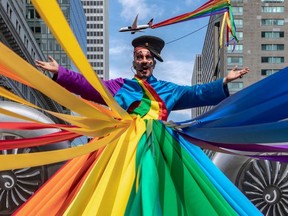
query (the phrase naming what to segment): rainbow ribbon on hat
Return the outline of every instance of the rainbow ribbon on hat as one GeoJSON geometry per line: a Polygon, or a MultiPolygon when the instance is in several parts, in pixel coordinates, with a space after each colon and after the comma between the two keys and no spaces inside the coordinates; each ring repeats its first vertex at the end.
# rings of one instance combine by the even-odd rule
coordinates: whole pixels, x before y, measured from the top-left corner
{"type": "Polygon", "coordinates": [[[151,27],[152,29],[161,27],[178,23],[195,19],[201,18],[218,14],[222,14],[224,13],[221,30],[220,45],[221,47],[222,45],[224,30],[224,28],[225,24],[227,28],[226,35],[227,33],[226,39],[228,44],[229,42],[229,32],[233,38],[234,39],[238,42],[238,40],[236,36],[236,29],[232,12],[232,8],[230,2],[230,0],[210,0],[195,10],[187,13],[183,14],[177,16],[163,21],[152,25],[151,27]]]}

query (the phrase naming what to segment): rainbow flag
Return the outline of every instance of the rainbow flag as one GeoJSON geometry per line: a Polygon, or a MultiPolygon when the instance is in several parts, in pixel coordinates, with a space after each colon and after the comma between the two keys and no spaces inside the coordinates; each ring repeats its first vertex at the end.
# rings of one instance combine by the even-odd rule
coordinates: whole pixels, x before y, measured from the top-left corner
{"type": "MultiPolygon", "coordinates": [[[[195,19],[202,18],[208,16],[212,16],[218,14],[224,14],[222,24],[222,34],[220,35],[224,35],[223,34],[223,29],[226,24],[227,30],[227,37],[226,39],[228,43],[229,39],[228,34],[231,33],[232,37],[238,42],[234,20],[232,12],[232,8],[230,2],[230,0],[210,0],[195,10],[187,13],[183,14],[177,16],[163,21],[152,25],[151,27],[152,29],[161,27],[178,23],[195,19]]],[[[222,41],[223,36],[219,39],[222,41]]]]}

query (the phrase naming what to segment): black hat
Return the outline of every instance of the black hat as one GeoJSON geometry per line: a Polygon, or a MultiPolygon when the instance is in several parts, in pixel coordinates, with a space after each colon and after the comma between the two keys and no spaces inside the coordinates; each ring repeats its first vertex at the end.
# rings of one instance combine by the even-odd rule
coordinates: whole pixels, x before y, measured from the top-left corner
{"type": "Polygon", "coordinates": [[[155,58],[161,62],[163,62],[163,60],[161,56],[160,55],[161,51],[165,44],[165,42],[160,38],[153,36],[142,36],[135,38],[132,42],[132,46],[133,44],[134,48],[139,47],[144,47],[148,49],[148,50],[154,54],[155,58]]]}

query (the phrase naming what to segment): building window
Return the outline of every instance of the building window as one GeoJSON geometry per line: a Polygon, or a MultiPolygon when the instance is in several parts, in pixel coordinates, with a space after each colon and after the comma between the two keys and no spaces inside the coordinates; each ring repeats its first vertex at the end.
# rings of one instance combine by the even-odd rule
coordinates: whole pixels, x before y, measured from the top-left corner
{"type": "Polygon", "coordinates": [[[284,32],[278,32],[266,31],[268,32],[264,31],[266,32],[261,32],[261,37],[264,38],[284,38],[284,32]]]}
{"type": "Polygon", "coordinates": [[[261,47],[262,51],[283,51],[284,49],[284,44],[262,44],[261,47]]]}
{"type": "Polygon", "coordinates": [[[35,13],[34,9],[28,9],[27,17],[28,19],[32,19],[35,18],[35,13]]]}
{"type": "Polygon", "coordinates": [[[61,63],[62,65],[66,65],[67,63],[67,57],[65,56],[61,56],[61,63]]]}
{"type": "Polygon", "coordinates": [[[284,63],[284,57],[261,57],[261,62],[264,63],[270,63],[275,64],[273,63],[277,64],[280,63],[284,63]]]}
{"type": "Polygon", "coordinates": [[[261,0],[262,3],[282,3],[285,1],[283,0],[261,0]]]}
{"type": "MultiPolygon", "coordinates": [[[[236,36],[238,40],[243,40],[243,32],[236,32],[236,36]]],[[[230,34],[230,41],[232,39],[230,34]]]]}
{"type": "Polygon", "coordinates": [[[34,95],[32,94],[30,94],[30,102],[33,104],[35,104],[36,99],[34,95]]]}
{"type": "Polygon", "coordinates": [[[236,26],[236,28],[243,28],[243,20],[241,19],[234,19],[234,22],[236,26]]]}
{"type": "Polygon", "coordinates": [[[228,57],[227,60],[227,64],[230,65],[243,65],[243,57],[240,57],[235,56],[231,57],[228,57]]]}
{"type": "Polygon", "coordinates": [[[243,82],[229,82],[228,85],[229,90],[232,92],[236,92],[242,89],[243,89],[243,86],[244,88],[243,82]]]}
{"type": "Polygon", "coordinates": [[[261,75],[264,76],[268,76],[273,74],[279,71],[279,69],[262,69],[261,71],[261,75]]]}
{"type": "Polygon", "coordinates": [[[26,85],[22,84],[22,92],[25,97],[27,97],[28,93],[28,87],[26,85]]]}
{"type": "Polygon", "coordinates": [[[102,70],[97,70],[97,74],[102,75],[104,74],[104,71],[102,70]]]}
{"type": "Polygon", "coordinates": [[[235,15],[243,15],[243,7],[232,7],[232,13],[235,15]]]}
{"type": "Polygon", "coordinates": [[[262,6],[264,7],[260,7],[262,8],[262,12],[265,13],[283,13],[284,11],[284,7],[280,7],[266,6],[262,6]]]}
{"type": "Polygon", "coordinates": [[[36,26],[35,29],[35,33],[41,33],[41,27],[36,26]]]}
{"type": "Polygon", "coordinates": [[[261,21],[261,25],[264,26],[283,26],[284,24],[284,19],[262,19],[261,21]]]}
{"type": "Polygon", "coordinates": [[[242,44],[238,44],[234,46],[232,45],[231,45],[227,47],[227,52],[229,53],[233,53],[231,52],[236,53],[243,53],[243,45],[242,44]]]}

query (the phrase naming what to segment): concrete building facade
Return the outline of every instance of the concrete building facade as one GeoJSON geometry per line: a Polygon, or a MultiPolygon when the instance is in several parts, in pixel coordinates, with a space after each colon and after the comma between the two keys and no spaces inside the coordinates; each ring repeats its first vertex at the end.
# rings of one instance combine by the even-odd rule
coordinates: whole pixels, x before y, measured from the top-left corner
{"type": "Polygon", "coordinates": [[[109,79],[109,0],[81,0],[85,13],[87,21],[87,57],[94,70],[96,71],[100,78],[109,79]]]}
{"type": "MultiPolygon", "coordinates": [[[[210,18],[208,27],[202,52],[202,69],[201,74],[202,79],[200,82],[206,82],[222,77],[236,65],[239,69],[246,67],[250,67],[250,73],[244,76],[243,79],[239,79],[229,83],[230,94],[232,94],[270,75],[287,66],[288,56],[288,40],[286,39],[288,36],[288,0],[257,0],[253,1],[243,0],[231,0],[237,33],[238,43],[231,42],[229,46],[219,47],[219,23],[221,27],[222,16],[218,15],[210,18]]],[[[199,108],[198,114],[207,111],[207,108],[199,108]]]]}
{"type": "MultiPolygon", "coordinates": [[[[240,69],[247,66],[251,71],[242,78],[229,83],[230,94],[233,94],[274,73],[287,66],[288,58],[288,17],[287,13],[288,7],[288,0],[231,0],[231,3],[237,31],[238,43],[232,42],[229,46],[219,47],[219,21],[221,26],[222,17],[220,15],[211,17],[209,23],[201,56],[201,70],[195,69],[193,75],[195,83],[202,83],[211,81],[217,78],[224,77],[226,73],[236,66],[240,69]]],[[[252,158],[209,151],[205,151],[216,165],[251,201],[264,215],[288,215],[288,197],[286,185],[288,164],[280,161],[260,160],[252,158]]],[[[207,111],[210,107],[198,108],[192,113],[197,116],[207,111]]],[[[195,67],[200,68],[195,63],[195,67]]]]}

